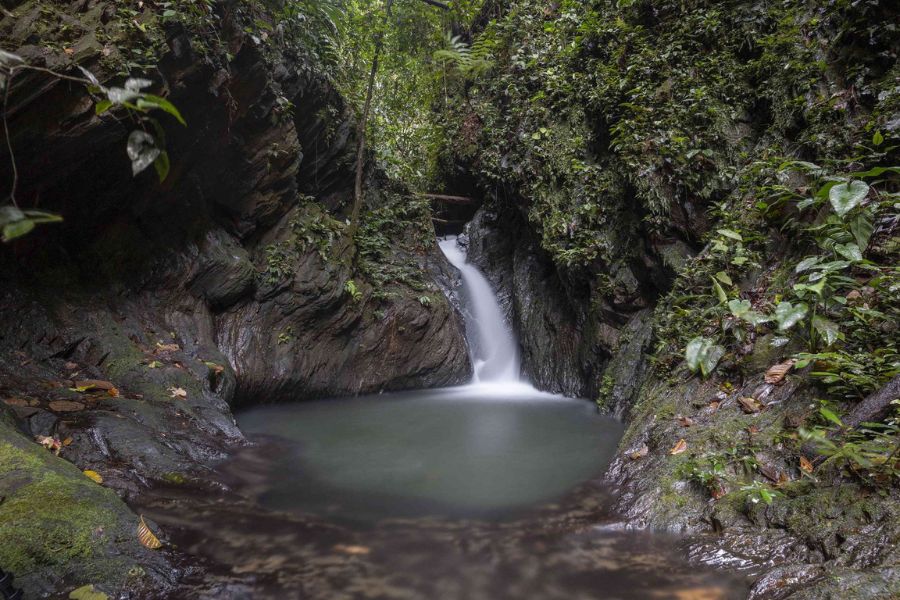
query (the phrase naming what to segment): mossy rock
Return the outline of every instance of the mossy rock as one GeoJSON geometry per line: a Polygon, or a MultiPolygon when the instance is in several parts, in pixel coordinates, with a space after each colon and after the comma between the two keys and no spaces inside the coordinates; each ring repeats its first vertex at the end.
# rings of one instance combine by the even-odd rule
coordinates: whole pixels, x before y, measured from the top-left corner
{"type": "Polygon", "coordinates": [[[164,563],[163,556],[155,555],[140,546],[136,534],[137,518],[114,492],[99,485],[87,477],[76,467],[19,434],[4,422],[0,422],[0,498],[0,565],[14,574],[29,596],[56,593],[90,584],[119,590],[126,581],[130,569],[139,564],[160,570],[164,563]]]}

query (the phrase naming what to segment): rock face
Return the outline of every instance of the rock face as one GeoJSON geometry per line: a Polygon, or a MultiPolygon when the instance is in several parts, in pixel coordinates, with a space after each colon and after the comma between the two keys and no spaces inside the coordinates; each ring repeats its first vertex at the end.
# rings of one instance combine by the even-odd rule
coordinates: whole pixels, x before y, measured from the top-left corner
{"type": "Polygon", "coordinates": [[[641,309],[649,303],[645,300],[635,300],[635,306],[615,307],[604,303],[604,310],[594,310],[591,300],[597,294],[585,280],[572,273],[561,272],[544,251],[529,227],[515,212],[489,208],[481,208],[466,228],[468,259],[482,270],[497,291],[501,305],[518,336],[521,345],[525,375],[539,388],[572,396],[597,398],[620,416],[626,409],[636,391],[636,376],[644,364],[644,351],[649,343],[649,311],[641,309]],[[599,375],[613,356],[618,357],[606,383],[599,375]]]}
{"type": "MultiPolygon", "coordinates": [[[[22,526],[9,510],[0,511],[0,564],[11,567],[30,596],[66,592],[87,582],[118,591],[131,563],[157,565],[127,585],[164,587],[169,579],[168,553],[146,563],[133,535],[136,519],[115,496],[27,439],[40,435],[63,441],[60,457],[101,474],[105,485],[128,498],[152,480],[176,482],[199,475],[242,438],[230,411],[237,405],[467,382],[471,371],[460,316],[438,289],[453,275],[438,249],[428,221],[409,211],[403,189],[370,171],[368,209],[396,216],[364,225],[354,247],[345,238],[341,212],[352,195],[353,121],[342,100],[301,49],[247,34],[255,20],[272,18],[236,2],[221,2],[207,25],[145,23],[148,53],[155,65],[153,91],[179,106],[188,126],[162,116],[172,170],[163,184],[150,169],[133,178],[124,147],[131,127],[118,115],[99,116],[82,86],[34,72],[18,73],[11,85],[8,114],[19,177],[16,197],[23,208],[39,205],[66,218],[60,226],[44,226],[0,250],[0,394],[8,419],[2,430],[0,494],[20,504],[27,475],[19,464],[47,463],[60,494],[71,492],[76,505],[99,503],[86,517],[117,541],[87,540],[77,561],[69,563],[56,545],[19,545],[22,526]],[[400,260],[407,266],[401,277],[387,268],[400,260]],[[378,252],[367,250],[377,237],[378,252]]],[[[115,2],[75,2],[71,7],[24,2],[0,21],[0,39],[31,64],[73,74],[70,56],[44,47],[59,33],[54,18],[76,37],[74,59],[105,83],[114,82],[127,44],[115,45],[130,19],[115,2]]],[[[52,534],[65,546],[67,526],[79,537],[85,524],[60,520],[52,534]]],[[[9,155],[0,155],[0,181],[11,181],[9,155]]]]}

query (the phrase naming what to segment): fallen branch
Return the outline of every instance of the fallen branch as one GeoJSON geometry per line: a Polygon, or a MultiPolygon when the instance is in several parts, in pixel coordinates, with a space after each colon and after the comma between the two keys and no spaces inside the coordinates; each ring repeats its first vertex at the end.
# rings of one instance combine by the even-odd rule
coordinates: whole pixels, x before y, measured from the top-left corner
{"type": "Polygon", "coordinates": [[[472,204],[476,202],[475,198],[460,196],[436,194],[420,193],[419,195],[422,197],[444,203],[453,204],[472,204]]]}

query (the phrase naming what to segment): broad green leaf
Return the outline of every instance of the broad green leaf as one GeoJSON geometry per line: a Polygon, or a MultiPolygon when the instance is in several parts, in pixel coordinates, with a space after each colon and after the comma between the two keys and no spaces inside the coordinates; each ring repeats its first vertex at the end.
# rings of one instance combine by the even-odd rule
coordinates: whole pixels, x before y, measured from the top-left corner
{"type": "Polygon", "coordinates": [[[817,295],[821,296],[823,292],[826,280],[825,278],[821,278],[820,280],[813,284],[794,284],[793,289],[797,292],[805,292],[807,291],[815,293],[817,295]]]}
{"type": "Polygon", "coordinates": [[[127,144],[126,150],[132,165],[133,175],[137,175],[151,165],[157,158],[160,154],[160,149],[157,148],[155,140],[152,135],[140,130],[135,130],[130,135],[127,144]]]}
{"type": "Polygon", "coordinates": [[[179,110],[169,101],[162,97],[149,94],[144,94],[137,104],[140,108],[143,105],[152,108],[157,108],[171,115],[180,123],[185,126],[187,125],[179,110]]]}
{"type": "Polygon", "coordinates": [[[850,229],[860,249],[864,250],[868,247],[869,241],[874,230],[874,224],[869,211],[861,211],[850,224],[850,229]]]}
{"type": "Polygon", "coordinates": [[[60,222],[64,220],[61,216],[43,211],[33,210],[25,210],[23,212],[26,217],[37,224],[43,223],[60,222]]]}
{"type": "Polygon", "coordinates": [[[90,584],[78,588],[69,593],[69,600],[108,600],[109,596],[104,592],[96,590],[94,584],[90,584]]]}
{"type": "Polygon", "coordinates": [[[887,172],[891,172],[900,174],[900,167],[875,167],[866,171],[856,172],[850,174],[851,177],[862,178],[877,177],[887,172]]]}
{"type": "Polygon", "coordinates": [[[715,278],[719,280],[720,282],[730,286],[733,285],[732,279],[730,277],[725,271],[720,271],[715,274],[715,278]]]}
{"type": "Polygon", "coordinates": [[[740,317],[745,314],[751,310],[751,303],[747,300],[742,300],[734,299],[728,302],[728,306],[731,311],[735,316],[740,317]]]}
{"type": "Polygon", "coordinates": [[[721,286],[716,279],[712,279],[714,290],[718,299],[720,303],[725,303],[727,300],[727,296],[725,292],[721,286]]]}
{"type": "Polygon", "coordinates": [[[833,423],[839,427],[843,427],[843,424],[840,418],[832,411],[825,407],[821,407],[819,411],[822,416],[829,421],[833,423]]]}
{"type": "Polygon", "coordinates": [[[817,332],[820,334],[825,341],[827,346],[831,346],[835,342],[841,337],[839,326],[835,323],[823,317],[817,315],[813,319],[812,323],[817,332]]]}
{"type": "Polygon", "coordinates": [[[733,315],[755,326],[770,320],[762,314],[751,309],[751,303],[747,300],[735,300],[729,301],[728,305],[733,315]]]}
{"type": "Polygon", "coordinates": [[[863,259],[859,246],[855,243],[851,242],[846,244],[835,244],[834,248],[835,252],[850,261],[857,262],[863,259]]]}
{"type": "Polygon", "coordinates": [[[729,229],[717,229],[717,233],[726,237],[732,239],[739,241],[743,241],[742,237],[739,233],[729,229]]]}
{"type": "Polygon", "coordinates": [[[715,344],[712,340],[702,337],[696,337],[690,341],[685,350],[685,357],[689,368],[693,373],[699,369],[704,377],[713,371],[721,358],[725,354],[725,349],[721,346],[715,344]]]}
{"type": "Polygon", "coordinates": [[[808,311],[808,306],[804,303],[799,303],[793,306],[790,302],[782,301],[777,306],[775,312],[775,318],[779,326],[778,329],[782,331],[788,330],[805,317],[808,311]]]}
{"type": "Polygon", "coordinates": [[[829,200],[836,213],[841,217],[845,215],[864,200],[869,191],[869,186],[865,182],[859,181],[850,181],[852,182],[838,184],[832,187],[829,192],[829,200]]]}
{"type": "Polygon", "coordinates": [[[95,112],[98,116],[103,114],[109,110],[113,106],[113,102],[109,99],[105,99],[97,102],[95,106],[95,112]]]}
{"type": "Polygon", "coordinates": [[[883,135],[882,134],[879,129],[879,131],[876,131],[874,135],[873,134],[872,142],[875,147],[879,146],[883,143],[884,139],[883,135]]]}
{"type": "Polygon", "coordinates": [[[159,178],[159,182],[164,182],[168,175],[170,170],[170,161],[167,152],[162,151],[153,163],[159,178]]]}
{"type": "Polygon", "coordinates": [[[27,218],[4,225],[3,230],[2,241],[7,242],[25,235],[35,228],[35,222],[27,218]]]}
{"type": "Polygon", "coordinates": [[[704,378],[710,375],[714,370],[720,360],[725,353],[725,348],[719,345],[711,345],[701,358],[700,366],[704,378]]]}
{"type": "Polygon", "coordinates": [[[795,268],[795,272],[798,273],[802,272],[810,268],[818,263],[822,259],[817,256],[811,256],[813,257],[808,257],[797,264],[795,268]]]}

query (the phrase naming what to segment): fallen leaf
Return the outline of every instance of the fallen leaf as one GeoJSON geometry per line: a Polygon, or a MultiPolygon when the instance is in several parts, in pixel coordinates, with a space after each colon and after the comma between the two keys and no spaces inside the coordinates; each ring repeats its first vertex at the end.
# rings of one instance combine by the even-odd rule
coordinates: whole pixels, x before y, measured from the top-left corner
{"type": "Polygon", "coordinates": [[[158,341],[156,347],[156,352],[159,353],[176,352],[180,350],[179,344],[164,344],[158,341]]]}
{"type": "Polygon", "coordinates": [[[73,438],[69,437],[67,437],[62,441],[62,445],[64,446],[68,446],[72,444],[73,442],[73,438]]]}
{"type": "Polygon", "coordinates": [[[111,397],[118,397],[120,394],[118,389],[114,387],[108,390],[107,389],[107,394],[111,397]]]}
{"type": "Polygon", "coordinates": [[[720,402],[716,400],[709,402],[709,405],[708,405],[712,412],[716,412],[719,408],[720,404],[720,402]]]}
{"type": "Polygon", "coordinates": [[[160,361],[154,360],[148,364],[148,368],[153,369],[159,368],[163,366],[164,365],[160,361]]]}
{"type": "Polygon", "coordinates": [[[334,550],[340,552],[352,555],[366,555],[370,553],[370,548],[364,546],[356,545],[348,545],[338,544],[333,547],[334,550]]]}
{"type": "Polygon", "coordinates": [[[75,54],[75,52],[74,48],[65,48],[64,51],[67,55],[71,56],[75,54]]]}
{"type": "Polygon", "coordinates": [[[682,438],[677,442],[669,452],[670,455],[676,455],[684,452],[687,448],[687,442],[682,438]]]}
{"type": "Polygon", "coordinates": [[[3,400],[4,403],[10,406],[26,407],[30,406],[34,406],[38,403],[36,401],[27,399],[19,398],[8,398],[3,400]]]}
{"type": "Polygon", "coordinates": [[[187,391],[180,387],[171,387],[167,389],[170,393],[170,397],[174,398],[183,399],[187,399],[187,391]]]}
{"type": "Polygon", "coordinates": [[[225,371],[225,367],[216,363],[212,362],[204,362],[205,365],[217,375],[225,371]]]}
{"type": "Polygon", "coordinates": [[[678,416],[677,419],[680,425],[684,427],[689,427],[693,425],[694,421],[689,417],[682,416],[678,416]]]}
{"type": "Polygon", "coordinates": [[[89,584],[78,588],[72,591],[69,595],[69,600],[108,600],[109,597],[106,593],[96,590],[93,584],[89,584]]]}
{"type": "Polygon", "coordinates": [[[55,412],[74,412],[84,410],[85,406],[84,403],[66,400],[57,400],[49,403],[49,408],[55,412]]]}
{"type": "Polygon", "coordinates": [[[771,384],[780,384],[784,379],[787,373],[797,361],[794,359],[790,359],[784,362],[774,365],[768,369],[765,375],[765,382],[771,384]]]}
{"type": "Polygon", "coordinates": [[[762,409],[762,405],[759,401],[752,397],[741,397],[737,400],[743,411],[748,414],[757,413],[762,409]]]}
{"type": "Polygon", "coordinates": [[[157,537],[149,528],[145,522],[143,516],[140,517],[140,522],[137,529],[138,538],[141,544],[150,549],[158,549],[163,545],[157,537]]]}
{"type": "Polygon", "coordinates": [[[61,450],[62,445],[58,438],[47,436],[39,435],[34,438],[37,442],[49,450],[54,451],[57,456],[58,456],[61,450]]]}
{"type": "Polygon", "coordinates": [[[64,366],[66,370],[74,370],[78,369],[78,367],[77,363],[71,362],[66,362],[64,366]]]}
{"type": "Polygon", "coordinates": [[[649,452],[649,448],[646,443],[642,445],[642,446],[629,454],[630,460],[637,460],[641,458],[646,456],[649,452]]]}
{"type": "Polygon", "coordinates": [[[83,474],[92,480],[99,484],[103,484],[103,479],[101,475],[97,472],[92,470],[83,470],[83,474]]]}
{"type": "Polygon", "coordinates": [[[748,434],[752,436],[753,435],[758,434],[760,431],[759,427],[755,426],[756,425],[750,425],[752,426],[748,426],[746,430],[747,430],[748,434]]]}
{"type": "Polygon", "coordinates": [[[103,390],[107,391],[116,389],[112,383],[108,381],[91,379],[79,380],[74,381],[74,386],[70,389],[82,393],[95,390],[103,390]]]}
{"type": "Polygon", "coordinates": [[[799,458],[799,465],[801,470],[807,473],[812,473],[814,469],[813,464],[806,457],[801,455],[799,458]]]}

